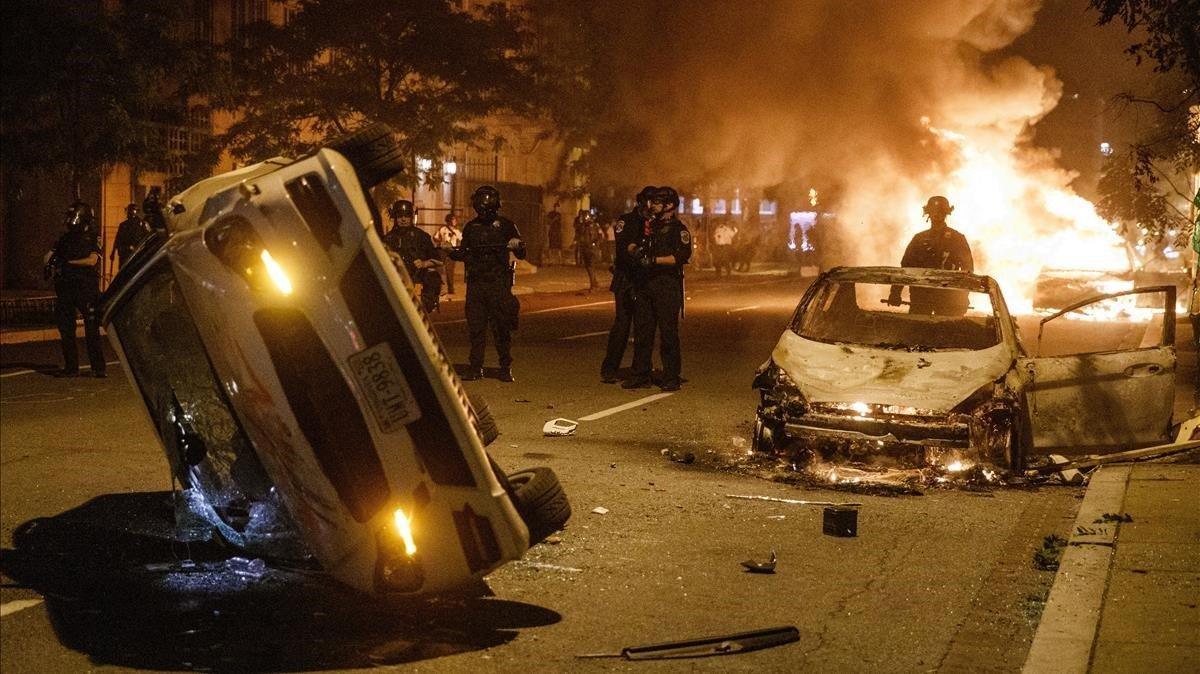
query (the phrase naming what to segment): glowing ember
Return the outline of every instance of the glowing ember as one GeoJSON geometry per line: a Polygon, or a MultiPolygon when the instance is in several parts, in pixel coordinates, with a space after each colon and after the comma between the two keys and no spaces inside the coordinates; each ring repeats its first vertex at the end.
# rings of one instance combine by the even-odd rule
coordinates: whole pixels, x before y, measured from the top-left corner
{"type": "Polygon", "coordinates": [[[946,470],[949,472],[954,473],[960,472],[966,469],[968,466],[961,461],[955,460],[946,466],[946,470]]]}

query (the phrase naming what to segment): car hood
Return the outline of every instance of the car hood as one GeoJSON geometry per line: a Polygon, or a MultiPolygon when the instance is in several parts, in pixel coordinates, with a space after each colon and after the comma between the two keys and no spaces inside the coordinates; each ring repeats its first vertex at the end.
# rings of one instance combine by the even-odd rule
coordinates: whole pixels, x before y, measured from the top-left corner
{"type": "Polygon", "coordinates": [[[912,352],[818,342],[805,339],[789,330],[784,332],[772,354],[773,361],[787,372],[809,402],[842,403],[863,402],[871,404],[904,406],[946,413],[982,386],[998,379],[1006,373],[1013,361],[1011,351],[1002,343],[984,350],[966,351],[912,352]]]}

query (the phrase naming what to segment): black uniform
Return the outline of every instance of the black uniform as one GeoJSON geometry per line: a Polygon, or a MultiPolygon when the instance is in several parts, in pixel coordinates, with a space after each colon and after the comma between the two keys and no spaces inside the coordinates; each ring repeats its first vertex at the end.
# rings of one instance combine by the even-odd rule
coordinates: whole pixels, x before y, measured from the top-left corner
{"type": "Polygon", "coordinates": [[[616,226],[615,237],[615,252],[610,289],[614,295],[615,313],[614,321],[609,333],[606,353],[601,368],[602,378],[615,378],[619,370],[627,345],[634,316],[634,295],[633,274],[635,270],[635,263],[627,250],[630,243],[636,243],[642,236],[646,220],[636,210],[621,216],[616,226]]]}
{"type": "Polygon", "coordinates": [[[679,320],[683,305],[683,266],[690,259],[692,244],[690,232],[680,220],[674,217],[666,221],[649,223],[643,230],[638,244],[650,257],[674,256],[677,264],[669,265],[636,266],[633,276],[634,294],[635,299],[633,380],[649,378],[652,367],[652,355],[655,330],[659,333],[663,375],[662,386],[679,386],[681,371],[681,355],[679,339],[679,320]]]}
{"type": "Polygon", "coordinates": [[[140,217],[133,217],[125,220],[119,224],[114,242],[114,251],[117,256],[120,268],[124,268],[131,255],[151,233],[151,229],[148,223],[140,217]]]}
{"type": "MultiPolygon", "coordinates": [[[[973,272],[973,259],[969,244],[965,236],[956,230],[944,226],[931,228],[916,234],[909,243],[902,258],[900,266],[973,272]]],[[[916,287],[910,287],[910,314],[964,315],[968,307],[968,294],[963,291],[916,287]]]]}
{"type": "Polygon", "coordinates": [[[421,301],[426,313],[438,308],[441,285],[441,278],[434,266],[418,269],[415,265],[416,261],[431,261],[437,259],[437,251],[429,234],[415,226],[402,226],[396,225],[382,238],[385,246],[400,256],[411,279],[416,283],[421,283],[421,301]]]}
{"type": "MultiPolygon", "coordinates": [[[[520,241],[520,234],[513,222],[500,215],[479,215],[463,227],[461,246],[450,253],[453,259],[464,262],[467,291],[465,308],[470,342],[469,366],[475,371],[483,367],[487,326],[491,324],[500,367],[506,369],[511,366],[511,331],[517,328],[520,303],[512,293],[513,269],[509,262],[507,243],[514,238],[520,241]]],[[[519,259],[525,259],[526,249],[522,241],[513,254],[519,259]]]]}
{"type": "Polygon", "coordinates": [[[94,376],[104,376],[106,365],[99,330],[99,318],[96,314],[96,305],[99,298],[99,259],[94,266],[82,267],[65,263],[70,260],[85,258],[94,253],[103,258],[96,232],[87,229],[69,231],[60,238],[54,247],[52,260],[57,262],[54,267],[56,296],[55,317],[61,340],[64,357],[64,373],[76,373],[80,369],[76,341],[76,312],[83,315],[88,356],[94,376]]]}

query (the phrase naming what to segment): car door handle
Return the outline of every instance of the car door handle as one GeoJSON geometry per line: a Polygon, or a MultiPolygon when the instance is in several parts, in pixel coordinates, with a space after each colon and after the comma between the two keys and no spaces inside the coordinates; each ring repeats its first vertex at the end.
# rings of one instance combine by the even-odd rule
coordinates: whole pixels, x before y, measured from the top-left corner
{"type": "Polygon", "coordinates": [[[1155,375],[1161,373],[1164,369],[1162,365],[1155,363],[1143,363],[1127,367],[1124,371],[1125,375],[1131,377],[1142,377],[1155,375]]]}

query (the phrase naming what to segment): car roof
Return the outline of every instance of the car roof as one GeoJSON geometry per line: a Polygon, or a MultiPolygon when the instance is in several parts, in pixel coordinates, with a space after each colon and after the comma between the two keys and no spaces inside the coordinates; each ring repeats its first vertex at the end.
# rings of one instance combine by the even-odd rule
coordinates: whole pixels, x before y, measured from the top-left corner
{"type": "Polygon", "coordinates": [[[875,266],[873,267],[836,267],[825,273],[826,280],[832,282],[854,282],[945,287],[980,292],[987,292],[996,286],[995,281],[990,276],[974,274],[962,271],[933,269],[875,266]]]}

